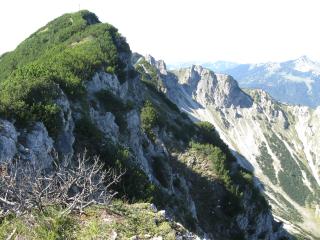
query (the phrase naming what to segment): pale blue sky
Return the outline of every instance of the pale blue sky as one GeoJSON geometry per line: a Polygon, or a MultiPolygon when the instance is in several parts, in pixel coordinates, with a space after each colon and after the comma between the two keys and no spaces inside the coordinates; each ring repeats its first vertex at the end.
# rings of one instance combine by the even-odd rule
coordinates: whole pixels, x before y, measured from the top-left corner
{"type": "Polygon", "coordinates": [[[144,54],[149,53],[168,62],[187,61],[206,61],[227,60],[241,62],[279,61],[296,58],[302,55],[307,55],[313,59],[320,60],[320,35],[319,30],[320,16],[319,12],[320,6],[320,0],[181,0],[58,0],[54,1],[40,0],[14,0],[6,1],[2,0],[0,4],[0,28],[1,32],[0,45],[0,53],[15,49],[16,45],[49,21],[67,12],[76,11],[80,8],[95,12],[101,21],[113,24],[127,38],[132,50],[144,54]]]}

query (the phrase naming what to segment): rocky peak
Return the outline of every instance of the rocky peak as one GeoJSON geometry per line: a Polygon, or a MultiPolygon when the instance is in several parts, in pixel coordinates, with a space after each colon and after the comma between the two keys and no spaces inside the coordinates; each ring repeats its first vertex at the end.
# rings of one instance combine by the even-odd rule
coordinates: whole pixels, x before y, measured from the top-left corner
{"type": "Polygon", "coordinates": [[[308,56],[304,55],[300,57],[295,60],[297,62],[306,62],[304,63],[312,62],[312,61],[308,56]]]}
{"type": "Polygon", "coordinates": [[[301,72],[309,72],[320,73],[320,64],[312,60],[308,57],[304,55],[305,56],[302,56],[292,62],[293,66],[294,69],[301,72]]]}
{"type": "Polygon", "coordinates": [[[231,76],[223,74],[217,74],[208,69],[201,67],[203,66],[194,65],[189,68],[182,69],[172,72],[176,75],[178,84],[194,99],[198,102],[205,106],[210,105],[214,105],[217,107],[227,107],[234,106],[247,107],[252,105],[252,101],[250,97],[243,92],[242,92],[237,83],[231,76]]]}
{"type": "Polygon", "coordinates": [[[221,106],[229,107],[233,105],[233,106],[246,107],[250,107],[253,103],[251,98],[247,95],[239,88],[238,84],[234,78],[228,75],[222,74],[216,74],[218,84],[218,88],[216,92],[217,95],[221,98],[219,99],[223,101],[218,101],[216,102],[221,106]]]}
{"type": "MultiPolygon", "coordinates": [[[[197,87],[199,81],[201,80],[202,76],[203,68],[200,66],[196,65],[192,65],[192,66],[188,68],[180,69],[177,74],[178,78],[178,83],[181,85],[186,85],[193,89],[197,87]]],[[[212,77],[211,79],[213,79],[212,77]]]]}
{"type": "Polygon", "coordinates": [[[167,70],[165,62],[162,60],[155,60],[155,58],[148,54],[145,56],[145,60],[150,64],[156,68],[161,74],[166,75],[167,75],[167,70]]]}
{"type": "Polygon", "coordinates": [[[275,101],[267,92],[261,89],[252,89],[254,90],[249,90],[251,96],[254,98],[255,102],[259,103],[261,105],[269,105],[275,101]]]}

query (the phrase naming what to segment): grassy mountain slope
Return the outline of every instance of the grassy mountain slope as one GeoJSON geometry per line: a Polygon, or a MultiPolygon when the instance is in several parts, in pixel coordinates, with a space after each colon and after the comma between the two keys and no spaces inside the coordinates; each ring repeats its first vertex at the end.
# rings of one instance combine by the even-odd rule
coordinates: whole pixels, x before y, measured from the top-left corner
{"type": "Polygon", "coordinates": [[[153,237],[159,237],[170,240],[176,239],[176,236],[182,236],[187,234],[188,232],[184,227],[167,219],[164,212],[154,210],[150,204],[145,203],[127,204],[120,201],[117,201],[108,207],[91,207],[86,210],[85,214],[81,216],[77,215],[62,215],[59,209],[53,208],[47,209],[44,213],[34,212],[19,218],[12,217],[3,221],[0,227],[0,238],[5,239],[9,236],[14,236],[18,239],[45,239],[49,240],[58,239],[77,239],[81,240],[98,239],[129,239],[133,237],[143,237],[143,239],[149,239],[153,237]]]}
{"type": "MultiPolygon", "coordinates": [[[[97,211],[91,220],[91,213],[80,217],[71,215],[64,219],[56,218],[56,214],[51,212],[30,213],[36,220],[29,222],[23,217],[13,216],[3,219],[0,225],[0,234],[6,235],[11,232],[17,236],[29,239],[37,239],[50,235],[52,239],[71,238],[75,232],[78,238],[86,235],[95,236],[101,232],[106,239],[113,230],[122,240],[134,236],[149,239],[160,235],[167,239],[180,234],[174,222],[158,221],[155,226],[150,223],[156,216],[146,209],[152,202],[159,208],[166,210],[169,217],[182,223],[186,229],[211,239],[257,239],[262,238],[291,239],[272,218],[269,207],[264,198],[254,186],[252,174],[239,166],[228,148],[220,138],[212,125],[208,123],[195,124],[172,103],[159,89],[151,66],[146,71],[132,66],[129,46],[113,26],[101,23],[94,14],[87,11],[81,11],[76,13],[63,15],[39,30],[19,45],[15,51],[2,55],[0,63],[0,118],[9,120],[20,136],[15,142],[18,147],[16,156],[26,156],[19,149],[27,144],[25,140],[37,122],[43,122],[58,153],[63,153],[61,145],[72,145],[74,152],[81,152],[86,148],[89,154],[98,155],[106,167],[127,170],[121,180],[113,189],[119,193],[118,197],[126,200],[130,205],[126,205],[121,209],[119,218],[106,225],[100,217],[101,211],[97,211]],[[55,229],[46,226],[47,221],[54,223],[55,229]],[[70,230],[68,221],[76,221],[70,230]],[[149,229],[137,224],[137,222],[144,223],[149,229]],[[134,204],[138,202],[144,202],[149,204],[134,204]],[[62,139],[64,144],[56,144],[62,139]],[[68,134],[73,137],[62,138],[68,134]],[[31,228],[30,232],[25,228],[31,228]]],[[[36,143],[42,145],[41,139],[36,143]]],[[[111,205],[107,211],[113,210],[111,205]]],[[[37,159],[36,164],[43,159],[37,159]]]]}
{"type": "Polygon", "coordinates": [[[129,54],[130,50],[128,45],[112,25],[100,23],[98,19],[94,14],[87,11],[82,11],[75,14],[66,14],[61,17],[54,20],[33,34],[18,46],[15,51],[7,53],[1,57],[0,72],[0,114],[6,118],[15,119],[18,124],[24,124],[29,121],[34,121],[39,120],[44,122],[51,133],[55,132],[59,126],[58,117],[60,110],[55,101],[59,96],[59,90],[58,86],[71,98],[80,98],[85,95],[85,91],[83,81],[88,80],[98,70],[104,70],[111,73],[116,73],[120,80],[125,78],[125,70],[126,64],[121,58],[122,55],[129,54]]]}

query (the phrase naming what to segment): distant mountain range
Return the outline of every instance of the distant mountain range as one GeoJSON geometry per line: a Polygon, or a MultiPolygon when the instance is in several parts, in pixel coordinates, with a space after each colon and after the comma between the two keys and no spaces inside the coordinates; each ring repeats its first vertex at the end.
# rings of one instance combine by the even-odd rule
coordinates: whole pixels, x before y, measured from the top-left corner
{"type": "Polygon", "coordinates": [[[198,65],[200,65],[213,71],[218,72],[223,72],[229,69],[235,68],[235,67],[239,66],[239,64],[234,62],[223,61],[209,62],[195,62],[189,61],[191,62],[184,62],[173,64],[168,64],[168,69],[174,70],[175,69],[186,68],[190,67],[195,64],[198,65]]]}
{"type": "MultiPolygon", "coordinates": [[[[320,63],[312,60],[306,56],[299,57],[300,58],[283,62],[271,62],[255,64],[238,64],[233,62],[219,61],[212,63],[200,63],[205,67],[219,73],[224,73],[234,77],[242,88],[259,88],[268,92],[271,96],[280,101],[286,103],[300,105],[305,105],[313,108],[320,105],[320,95],[318,94],[320,89],[320,63]]],[[[193,65],[192,64],[185,63],[178,65],[184,67],[193,65]]]]}

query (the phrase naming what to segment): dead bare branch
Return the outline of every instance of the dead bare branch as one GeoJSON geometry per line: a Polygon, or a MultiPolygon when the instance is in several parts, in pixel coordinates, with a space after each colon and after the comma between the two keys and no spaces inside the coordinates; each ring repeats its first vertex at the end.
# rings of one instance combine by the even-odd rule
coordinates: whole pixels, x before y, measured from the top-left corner
{"type": "Polygon", "coordinates": [[[110,190],[113,185],[119,182],[124,172],[118,172],[113,169],[105,169],[97,156],[91,158],[87,157],[86,151],[85,153],[77,155],[75,162],[70,159],[63,164],[56,164],[55,170],[48,173],[29,164],[22,165],[20,161],[12,161],[1,165],[0,168],[5,170],[0,172],[0,216],[5,216],[10,213],[22,214],[36,208],[41,211],[49,206],[58,205],[64,208],[64,214],[74,211],[82,213],[87,206],[94,204],[100,204],[107,205],[117,193],[110,190]]]}

